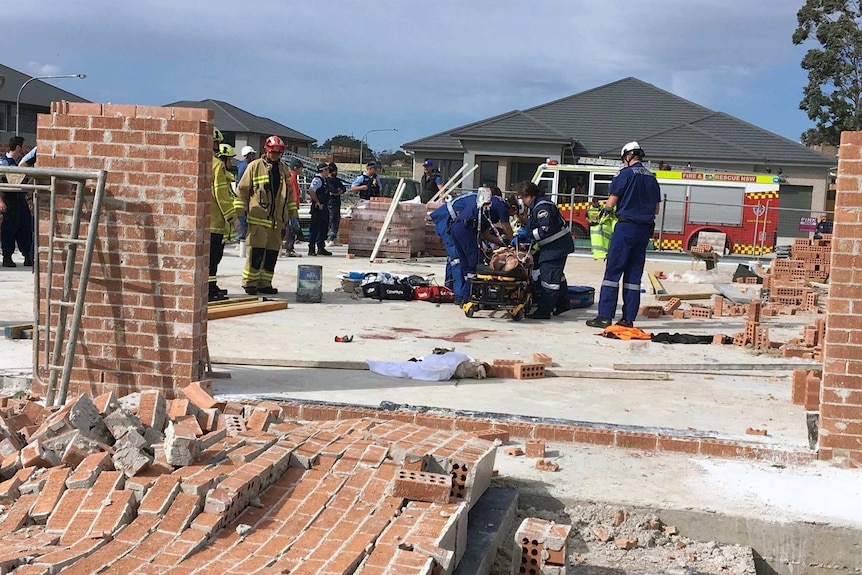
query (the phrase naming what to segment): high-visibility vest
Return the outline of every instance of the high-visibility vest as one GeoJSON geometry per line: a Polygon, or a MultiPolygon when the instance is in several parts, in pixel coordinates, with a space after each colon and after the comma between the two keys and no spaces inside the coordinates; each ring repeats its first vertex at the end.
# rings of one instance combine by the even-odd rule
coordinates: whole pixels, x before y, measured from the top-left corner
{"type": "Polygon", "coordinates": [[[598,222],[590,225],[590,232],[591,246],[594,259],[599,260],[603,260],[607,258],[610,243],[613,231],[617,222],[617,218],[613,214],[609,214],[598,219],[598,222]]]}
{"type": "Polygon", "coordinates": [[[641,340],[651,340],[652,335],[638,328],[632,327],[627,327],[616,324],[614,324],[607,327],[604,331],[603,335],[606,337],[623,340],[630,340],[634,339],[641,340]]]}

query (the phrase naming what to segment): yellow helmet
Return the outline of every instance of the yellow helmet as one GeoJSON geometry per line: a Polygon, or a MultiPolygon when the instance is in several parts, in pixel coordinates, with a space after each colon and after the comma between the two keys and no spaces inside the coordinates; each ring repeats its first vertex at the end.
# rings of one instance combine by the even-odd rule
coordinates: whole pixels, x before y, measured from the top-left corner
{"type": "Polygon", "coordinates": [[[224,137],[222,133],[218,128],[214,127],[213,130],[213,139],[216,144],[220,144],[224,141],[224,137]]]}
{"type": "Polygon", "coordinates": [[[219,145],[219,150],[217,154],[218,157],[235,157],[235,150],[231,145],[223,143],[219,145]]]}

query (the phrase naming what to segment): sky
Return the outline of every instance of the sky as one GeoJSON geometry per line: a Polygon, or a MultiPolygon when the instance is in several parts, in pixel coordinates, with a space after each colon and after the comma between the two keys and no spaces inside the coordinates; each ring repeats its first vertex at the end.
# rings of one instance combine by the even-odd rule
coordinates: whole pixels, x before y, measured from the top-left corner
{"type": "Polygon", "coordinates": [[[630,76],[635,77],[717,111],[724,112],[796,141],[811,124],[799,105],[807,74],[798,66],[806,49],[790,42],[802,0],[650,0],[642,3],[569,0],[244,0],[138,0],[40,0],[23,10],[3,11],[3,64],[30,74],[87,74],[86,80],[57,80],[56,85],[92,101],[160,105],[180,100],[220,99],[290,126],[321,141],[340,132],[359,138],[369,130],[398,129],[368,134],[368,144],[373,150],[396,149],[404,143],[511,110],[531,107],[630,76]]]}

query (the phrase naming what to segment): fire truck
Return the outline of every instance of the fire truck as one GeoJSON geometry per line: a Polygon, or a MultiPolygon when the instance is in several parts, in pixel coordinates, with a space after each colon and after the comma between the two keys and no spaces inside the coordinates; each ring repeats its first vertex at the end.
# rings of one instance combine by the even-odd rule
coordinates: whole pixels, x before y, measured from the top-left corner
{"type": "MultiPolygon", "coordinates": [[[[697,246],[700,232],[717,232],[725,234],[725,253],[744,254],[765,254],[773,251],[779,215],[779,188],[782,178],[770,174],[738,173],[687,168],[683,170],[652,164],[646,164],[658,180],[664,200],[656,220],[655,247],[664,250],[682,250],[697,246]]],[[[612,178],[624,166],[620,161],[597,158],[580,158],[576,164],[560,164],[552,160],[539,166],[532,180],[559,206],[566,220],[570,222],[574,238],[584,240],[589,238],[587,210],[591,203],[605,201],[612,178]]]]}

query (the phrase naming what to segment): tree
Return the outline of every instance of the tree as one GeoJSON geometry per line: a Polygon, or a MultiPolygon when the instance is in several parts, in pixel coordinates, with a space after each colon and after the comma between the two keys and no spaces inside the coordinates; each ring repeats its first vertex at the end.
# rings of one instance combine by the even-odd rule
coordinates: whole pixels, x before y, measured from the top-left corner
{"type": "Polygon", "coordinates": [[[841,131],[849,130],[862,130],[862,29],[862,7],[858,0],[806,0],[805,5],[797,12],[798,26],[793,35],[793,44],[800,45],[810,40],[820,45],[809,49],[801,63],[801,67],[808,71],[808,81],[800,106],[815,123],[815,127],[802,133],[802,141],[807,144],[839,145],[841,131]]]}
{"type": "Polygon", "coordinates": [[[357,156],[359,155],[358,150],[362,147],[362,157],[369,160],[377,158],[375,152],[368,147],[367,144],[352,136],[342,135],[336,135],[326,140],[321,146],[323,148],[330,149],[334,146],[338,147],[341,146],[349,148],[353,148],[357,150],[357,156]]]}
{"type": "Polygon", "coordinates": [[[394,161],[399,160],[408,164],[412,161],[411,157],[407,155],[405,151],[398,149],[400,150],[385,150],[379,153],[378,156],[379,161],[385,165],[391,165],[394,161]]]}

